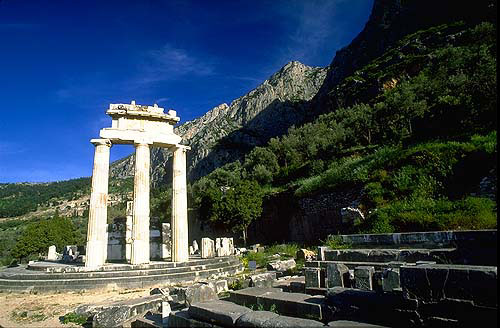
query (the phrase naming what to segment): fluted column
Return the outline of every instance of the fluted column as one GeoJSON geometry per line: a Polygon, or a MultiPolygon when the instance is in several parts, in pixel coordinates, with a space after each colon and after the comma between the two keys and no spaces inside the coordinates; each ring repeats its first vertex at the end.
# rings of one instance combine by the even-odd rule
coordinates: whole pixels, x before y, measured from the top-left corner
{"type": "Polygon", "coordinates": [[[173,179],[172,216],[171,229],[172,227],[172,261],[177,262],[185,262],[189,260],[188,222],[187,211],[186,169],[186,152],[188,148],[183,146],[178,146],[173,149],[173,179]]]}
{"type": "Polygon", "coordinates": [[[150,153],[149,144],[145,143],[136,143],[135,164],[134,189],[134,201],[133,208],[132,231],[131,264],[140,264],[149,263],[150,250],[149,239],[149,230],[150,212],[149,203],[150,197],[149,193],[150,189],[150,153]]]}
{"type": "Polygon", "coordinates": [[[95,146],[95,151],[92,178],[92,188],[90,201],[88,225],[86,257],[85,266],[92,268],[98,267],[104,264],[106,259],[105,257],[107,245],[106,229],[107,225],[107,205],[108,191],[109,169],[109,163],[111,142],[107,139],[92,139],[91,141],[95,146]]]}

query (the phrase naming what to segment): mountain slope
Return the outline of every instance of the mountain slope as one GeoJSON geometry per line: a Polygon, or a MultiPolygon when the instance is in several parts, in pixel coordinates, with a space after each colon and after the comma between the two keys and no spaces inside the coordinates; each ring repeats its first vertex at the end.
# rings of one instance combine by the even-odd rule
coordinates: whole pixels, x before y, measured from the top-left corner
{"type": "MultiPolygon", "coordinates": [[[[214,108],[201,117],[183,124],[175,128],[175,133],[183,137],[182,143],[188,145],[192,148],[188,153],[188,179],[193,180],[205,175],[224,164],[234,161],[256,146],[264,144],[272,137],[285,133],[290,126],[303,120],[307,108],[304,104],[314,96],[322,84],[326,73],[326,69],[317,67],[310,67],[293,60],[256,88],[245,95],[233,101],[230,105],[222,104],[214,108]]],[[[170,152],[165,149],[152,149],[152,180],[154,185],[170,180],[170,152]]],[[[113,163],[111,167],[111,177],[123,177],[132,176],[134,171],[133,164],[133,155],[113,163]]]]}

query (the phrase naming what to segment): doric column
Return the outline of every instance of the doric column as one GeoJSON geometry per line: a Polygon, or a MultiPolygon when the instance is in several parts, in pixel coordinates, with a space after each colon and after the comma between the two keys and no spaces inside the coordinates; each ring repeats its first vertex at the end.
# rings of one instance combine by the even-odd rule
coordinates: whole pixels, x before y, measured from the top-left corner
{"type": "Polygon", "coordinates": [[[88,224],[86,258],[85,267],[95,268],[104,264],[107,245],[106,229],[107,223],[107,206],[110,152],[111,142],[107,139],[92,139],[91,141],[95,146],[94,163],[92,177],[92,188],[90,202],[88,224]]]}
{"type": "Polygon", "coordinates": [[[189,260],[188,224],[187,209],[186,173],[186,152],[189,147],[178,146],[173,149],[173,179],[172,216],[171,226],[172,230],[172,261],[177,262],[185,262],[189,260]]]}
{"type": "Polygon", "coordinates": [[[145,143],[136,143],[135,163],[134,192],[132,231],[131,264],[140,264],[149,263],[150,250],[149,239],[149,232],[150,210],[149,205],[150,193],[150,153],[149,144],[145,143]]]}

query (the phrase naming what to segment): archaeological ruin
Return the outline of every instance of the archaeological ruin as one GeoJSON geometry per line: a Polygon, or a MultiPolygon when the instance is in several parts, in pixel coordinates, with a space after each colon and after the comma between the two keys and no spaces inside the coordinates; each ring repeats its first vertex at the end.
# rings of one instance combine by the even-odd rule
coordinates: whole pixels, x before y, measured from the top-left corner
{"type": "Polygon", "coordinates": [[[106,113],[112,118],[112,127],[101,129],[100,138],[90,140],[95,146],[94,166],[92,177],[92,190],[90,202],[85,267],[90,268],[97,268],[105,263],[107,256],[107,238],[106,233],[108,184],[110,149],[113,144],[133,144],[136,150],[135,156],[134,194],[131,237],[130,263],[134,265],[150,263],[149,253],[149,229],[150,215],[149,210],[150,176],[150,147],[164,147],[170,149],[173,155],[173,187],[172,210],[172,250],[171,257],[173,262],[185,262],[189,260],[188,242],[186,180],[186,151],[190,148],[180,144],[181,137],[173,133],[173,126],[180,120],[175,111],[169,110],[166,115],[163,108],[156,106],[147,106],[137,105],[134,100],[129,104],[111,104],[106,113]]]}

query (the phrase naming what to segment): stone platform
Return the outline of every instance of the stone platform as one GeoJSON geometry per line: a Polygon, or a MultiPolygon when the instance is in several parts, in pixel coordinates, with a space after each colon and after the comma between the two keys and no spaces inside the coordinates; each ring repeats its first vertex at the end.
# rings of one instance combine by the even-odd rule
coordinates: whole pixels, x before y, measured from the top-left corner
{"type": "Polygon", "coordinates": [[[51,262],[36,262],[27,266],[22,266],[0,270],[0,291],[25,292],[35,291],[40,292],[75,291],[105,289],[146,288],[156,286],[164,286],[197,281],[201,279],[220,277],[236,274],[242,271],[243,267],[238,258],[234,256],[203,259],[199,257],[191,257],[188,262],[152,262],[148,264],[135,265],[125,264],[107,264],[97,270],[91,270],[80,265],[70,265],[51,262]]]}

